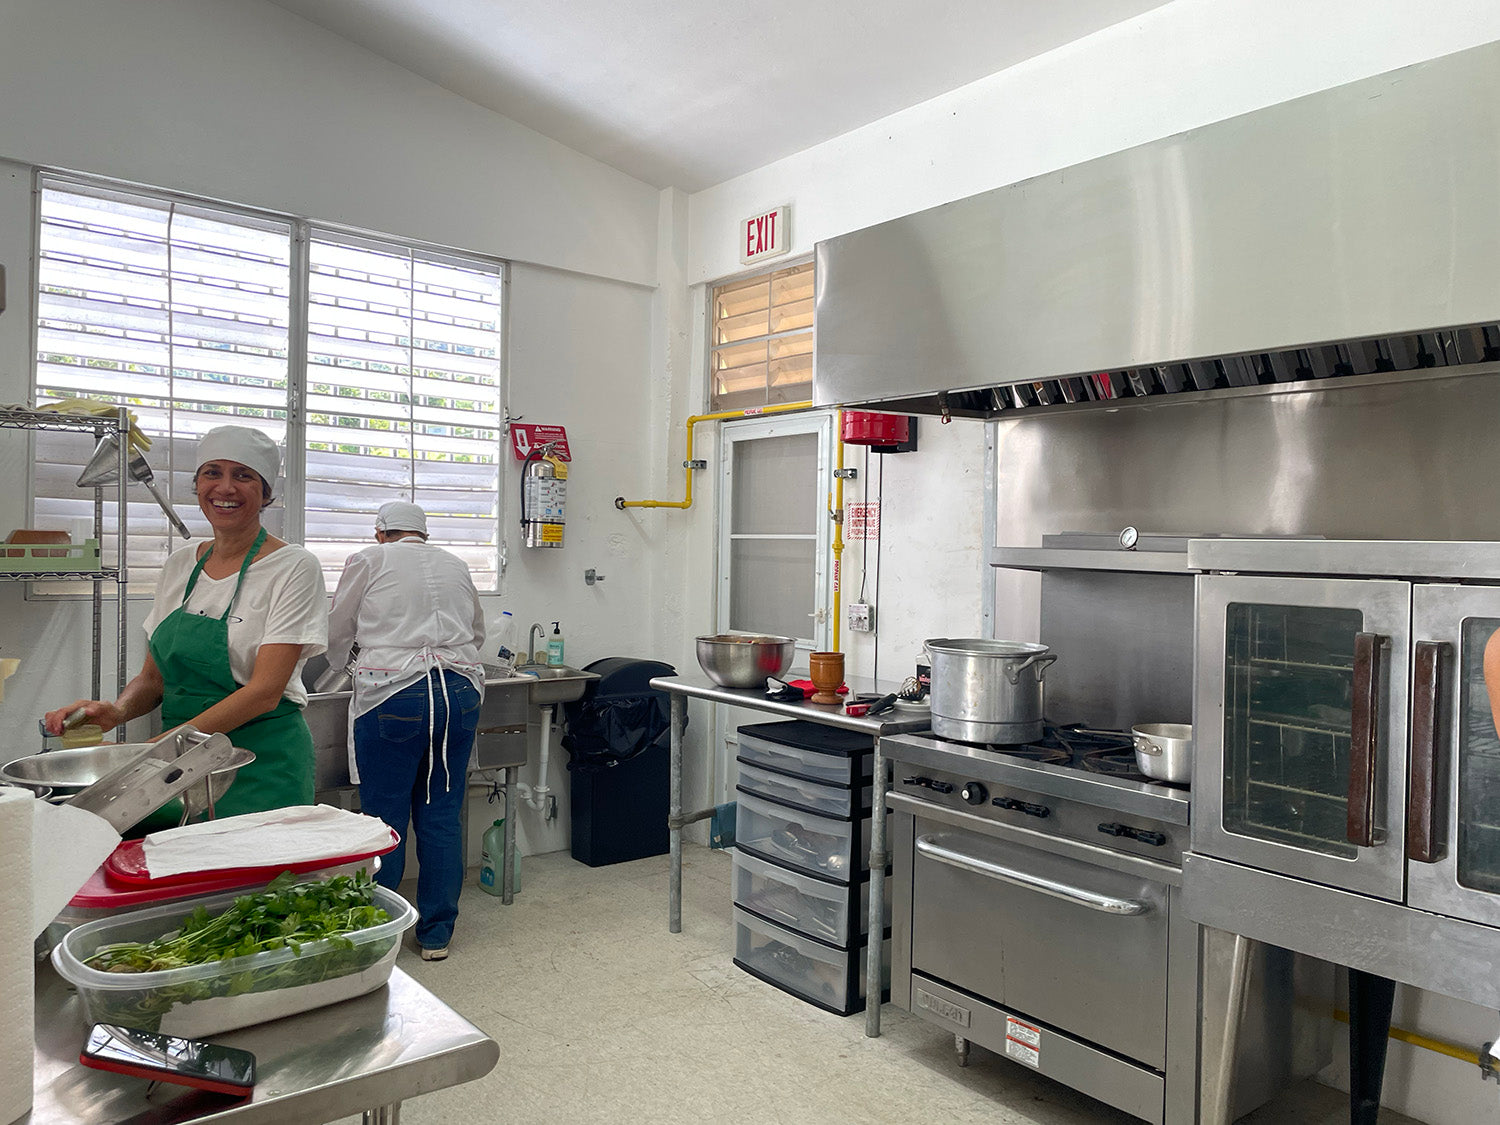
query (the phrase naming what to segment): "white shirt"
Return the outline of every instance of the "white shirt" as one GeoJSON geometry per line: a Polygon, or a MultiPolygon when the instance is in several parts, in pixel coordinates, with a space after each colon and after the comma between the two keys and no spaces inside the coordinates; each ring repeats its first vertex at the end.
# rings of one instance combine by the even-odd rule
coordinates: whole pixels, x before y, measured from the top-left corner
{"type": "Polygon", "coordinates": [[[328,663],[335,668],[345,664],[356,639],[361,647],[354,675],[354,701],[350,717],[364,714],[408,685],[420,681],[433,668],[451,669],[466,677],[483,694],[484,675],[481,652],[485,634],[483,611],[466,562],[450,552],[414,537],[371,546],[349,557],[335,593],[329,615],[328,663]]]}
{"type": "MultiPolygon", "coordinates": [[[[248,684],[259,648],[265,644],[300,644],[303,648],[283,695],[301,707],[308,701],[300,673],[307,658],[325,651],[327,640],[326,588],[318,559],[302,546],[288,545],[257,559],[244,573],[244,584],[228,620],[228,644],[231,676],[238,685],[248,684]]],[[[144,625],[148,638],[168,615],[181,605],[187,582],[197,562],[198,545],[190,545],[174,552],[163,566],[153,607],[144,625]]],[[[228,607],[239,580],[239,572],[218,580],[201,573],[186,607],[188,612],[218,618],[228,607]]]]}

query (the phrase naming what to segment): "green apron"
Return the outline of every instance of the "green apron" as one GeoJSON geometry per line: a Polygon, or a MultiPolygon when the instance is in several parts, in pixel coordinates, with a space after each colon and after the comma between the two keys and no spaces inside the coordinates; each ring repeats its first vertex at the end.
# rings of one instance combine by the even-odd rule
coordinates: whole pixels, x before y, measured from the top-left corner
{"type": "MultiPolygon", "coordinates": [[[[228,607],[219,619],[188,612],[185,607],[213,547],[204,553],[188,580],[181,605],[164,619],[149,637],[149,649],[163,679],[162,719],[167,731],[216,704],[241,687],[232,677],[228,644],[228,621],[249,567],[268,535],[263,528],[247,553],[228,607]]],[[[228,732],[234,745],[254,752],[256,761],[239,770],[228,791],[216,800],[216,815],[222,817],[314,802],[314,754],[310,732],[298,705],[284,696],[274,708],[228,732]]]]}

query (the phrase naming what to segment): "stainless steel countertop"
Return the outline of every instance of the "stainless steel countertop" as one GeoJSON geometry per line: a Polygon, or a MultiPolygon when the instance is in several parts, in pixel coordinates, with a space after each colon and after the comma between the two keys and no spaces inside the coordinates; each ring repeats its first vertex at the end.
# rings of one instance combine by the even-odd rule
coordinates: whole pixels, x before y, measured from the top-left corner
{"type": "MultiPolygon", "coordinates": [[[[843,704],[815,704],[806,700],[799,702],[779,702],[767,698],[763,688],[735,689],[722,687],[703,676],[654,677],[649,683],[655,689],[718,703],[769,712],[791,719],[799,719],[866,733],[872,737],[928,729],[931,715],[925,709],[919,713],[895,711],[874,718],[849,716],[843,711],[843,704]]],[[[896,691],[900,683],[879,683],[858,677],[851,677],[846,680],[850,695],[896,691]]]]}
{"type": "Polygon", "coordinates": [[[148,1081],[84,1067],[77,1060],[88,1030],[77,997],[49,964],[37,965],[34,1107],[17,1125],[99,1125],[128,1121],[132,1125],[153,1125],[200,1120],[287,1125],[316,1125],[481,1077],[498,1062],[499,1045],[399,969],[394,969],[388,985],[366,995],[297,1015],[212,1037],[213,1041],[252,1051],[257,1059],[257,1085],[251,1100],[240,1100],[162,1083],[147,1097],[148,1081]]]}

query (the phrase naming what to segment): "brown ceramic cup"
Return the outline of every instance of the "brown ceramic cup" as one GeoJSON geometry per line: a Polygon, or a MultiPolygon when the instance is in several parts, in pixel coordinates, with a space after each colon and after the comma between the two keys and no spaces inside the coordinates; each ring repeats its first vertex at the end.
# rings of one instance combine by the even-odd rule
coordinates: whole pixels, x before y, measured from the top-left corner
{"type": "Polygon", "coordinates": [[[840,652],[811,652],[809,656],[810,676],[816,692],[810,697],[812,702],[822,704],[836,704],[839,700],[837,690],[844,682],[844,654],[840,652]]]}

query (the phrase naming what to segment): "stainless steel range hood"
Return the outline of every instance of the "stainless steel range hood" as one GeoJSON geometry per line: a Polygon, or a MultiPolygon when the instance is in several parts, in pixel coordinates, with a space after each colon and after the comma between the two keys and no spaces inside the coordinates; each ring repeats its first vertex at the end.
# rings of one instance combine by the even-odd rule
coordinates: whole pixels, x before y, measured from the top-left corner
{"type": "Polygon", "coordinates": [[[1500,355],[1500,45],[1493,43],[1224,121],[818,243],[814,399],[820,405],[874,405],[911,412],[990,417],[1003,410],[1095,399],[1118,399],[1468,363],[1500,355]]]}

